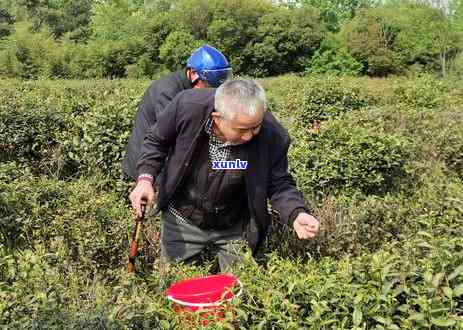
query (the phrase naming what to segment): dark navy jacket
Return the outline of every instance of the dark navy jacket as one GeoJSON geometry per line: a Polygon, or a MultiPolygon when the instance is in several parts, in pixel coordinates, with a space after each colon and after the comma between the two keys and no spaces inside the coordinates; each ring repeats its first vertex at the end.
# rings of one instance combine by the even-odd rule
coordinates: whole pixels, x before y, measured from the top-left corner
{"type": "MultiPolygon", "coordinates": [[[[270,200],[272,207],[278,211],[283,222],[291,227],[295,217],[294,213],[307,209],[302,194],[297,190],[294,180],[288,172],[288,165],[287,154],[290,143],[288,134],[271,113],[266,112],[261,130],[252,140],[242,146],[248,161],[244,176],[250,217],[245,233],[246,238],[253,251],[260,244],[268,231],[271,221],[266,202],[270,200]]],[[[143,143],[142,154],[137,166],[138,174],[147,173],[156,178],[160,175],[158,198],[158,208],[162,210],[166,209],[178,186],[186,172],[198,139],[211,113],[214,109],[214,99],[215,89],[192,89],[179,93],[160,115],[155,125],[150,129],[143,143]]]]}
{"type": "Polygon", "coordinates": [[[192,88],[191,84],[186,75],[185,69],[173,73],[159,80],[153,82],[147,90],[144,95],[137,112],[134,125],[128,141],[125,157],[123,161],[123,171],[126,176],[136,180],[136,164],[141,153],[141,147],[145,136],[150,127],[155,123],[159,115],[178,93],[184,90],[192,88]]]}

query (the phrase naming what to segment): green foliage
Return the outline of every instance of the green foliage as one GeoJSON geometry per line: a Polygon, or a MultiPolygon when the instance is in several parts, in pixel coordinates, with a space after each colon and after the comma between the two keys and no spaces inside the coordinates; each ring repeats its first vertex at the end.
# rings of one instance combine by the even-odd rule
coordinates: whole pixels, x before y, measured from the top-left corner
{"type": "Polygon", "coordinates": [[[17,29],[15,36],[15,48],[11,49],[19,64],[19,77],[27,79],[44,77],[43,78],[50,76],[50,61],[43,55],[48,55],[53,58],[53,47],[55,46],[53,38],[46,32],[37,33],[33,34],[28,31],[28,26],[23,26],[17,29]]]}
{"type": "Polygon", "coordinates": [[[434,108],[442,102],[441,98],[443,94],[449,91],[450,86],[427,75],[421,77],[413,80],[413,84],[411,81],[406,81],[399,85],[394,86],[393,92],[397,102],[421,108],[434,108]]]}
{"type": "Polygon", "coordinates": [[[94,70],[98,72],[97,77],[103,78],[104,77],[115,78],[127,76],[127,67],[132,64],[136,63],[137,59],[140,57],[144,50],[143,44],[136,40],[129,40],[125,41],[102,43],[98,42],[92,42],[87,49],[97,54],[92,55],[95,57],[96,63],[94,70]]]}
{"type": "Polygon", "coordinates": [[[312,56],[320,44],[326,32],[317,10],[305,7],[292,9],[282,8],[261,18],[256,33],[256,37],[253,43],[247,47],[246,52],[250,65],[247,72],[251,72],[256,76],[262,76],[275,75],[287,72],[294,72],[303,71],[309,62],[312,56]]]}
{"type": "Polygon", "coordinates": [[[342,34],[345,42],[350,52],[354,58],[363,64],[363,72],[371,76],[384,76],[397,71],[394,61],[393,55],[391,48],[394,36],[392,32],[391,27],[380,14],[373,10],[361,9],[355,17],[344,26],[342,30],[342,34]]]}
{"type": "Polygon", "coordinates": [[[2,139],[0,157],[2,161],[16,161],[20,167],[28,167],[36,175],[44,174],[54,177],[69,179],[84,174],[112,173],[114,179],[120,178],[120,164],[130,130],[136,105],[147,84],[143,82],[111,83],[102,81],[98,83],[93,82],[93,89],[86,88],[90,82],[74,82],[63,85],[40,83],[23,84],[10,82],[5,82],[4,92],[1,96],[2,104],[0,111],[0,134],[2,139]]]}
{"type": "Polygon", "coordinates": [[[63,39],[62,42],[57,42],[46,29],[41,32],[33,33],[29,31],[29,25],[17,24],[15,33],[2,42],[0,61],[2,65],[0,72],[4,77],[13,77],[25,79],[58,78],[71,78],[73,75],[80,76],[82,68],[73,69],[73,61],[77,60],[73,57],[76,53],[77,46],[72,42],[67,39],[63,39]]]}
{"type": "MultiPolygon", "coordinates": [[[[77,130],[70,136],[65,139],[70,145],[66,145],[66,149],[75,161],[87,171],[109,175],[114,178],[120,177],[122,159],[125,152],[126,145],[133,122],[132,115],[139,101],[132,96],[128,96],[126,100],[122,101],[116,99],[108,100],[98,106],[98,111],[91,111],[84,113],[73,129],[77,130]]],[[[117,89],[115,92],[120,93],[117,89]]]]}
{"type": "MultiPolygon", "coordinates": [[[[162,62],[159,58],[159,53],[160,49],[168,35],[172,32],[177,28],[179,28],[178,23],[173,21],[170,16],[166,13],[162,12],[152,17],[147,21],[147,25],[145,29],[144,42],[147,48],[146,55],[149,61],[155,65],[158,65],[162,62]]],[[[151,76],[154,72],[154,69],[147,70],[151,76]]]]}
{"type": "Polygon", "coordinates": [[[452,29],[450,22],[443,12],[435,8],[429,6],[417,4],[409,4],[403,5],[398,8],[390,8],[384,11],[387,18],[394,26],[396,36],[394,42],[393,48],[397,58],[402,64],[408,65],[416,63],[424,65],[428,70],[438,68],[442,69],[442,74],[445,75],[449,60],[454,57],[457,50],[459,37],[452,29]]]}
{"type": "Polygon", "coordinates": [[[458,51],[459,36],[452,27],[448,18],[438,9],[425,4],[408,2],[359,11],[357,15],[343,27],[342,33],[349,49],[356,59],[363,63],[368,74],[375,76],[382,76],[391,73],[400,73],[410,66],[416,68],[421,66],[423,71],[433,71],[440,68],[442,76],[445,76],[449,63],[458,51]]]}
{"type": "Polygon", "coordinates": [[[90,35],[90,26],[91,10],[92,0],[81,0],[77,1],[73,0],[66,0],[61,2],[56,16],[51,20],[49,17],[46,21],[55,37],[60,37],[67,33],[68,33],[71,40],[80,41],[84,41],[88,39],[90,35]]]}
{"type": "Polygon", "coordinates": [[[251,43],[256,36],[257,27],[261,18],[266,14],[271,13],[274,9],[268,2],[262,1],[250,1],[246,0],[234,1],[225,1],[215,1],[213,7],[213,18],[208,27],[207,34],[207,40],[226,55],[231,63],[235,73],[245,73],[248,69],[250,59],[247,58],[243,51],[249,43],[251,43]]]}
{"type": "Polygon", "coordinates": [[[326,24],[328,29],[333,32],[338,31],[340,26],[347,20],[353,18],[357,9],[363,5],[364,5],[364,1],[356,0],[302,0],[302,4],[314,7],[320,9],[321,16],[326,24]]]}
{"type": "Polygon", "coordinates": [[[315,53],[308,67],[306,69],[306,74],[317,74],[340,75],[358,75],[362,69],[362,65],[352,57],[348,50],[340,45],[337,40],[328,37],[322,41],[319,49],[315,53]]]}
{"type": "Polygon", "coordinates": [[[201,46],[204,42],[200,40],[195,40],[193,36],[187,32],[181,31],[174,31],[168,35],[165,41],[159,50],[159,57],[169,70],[174,71],[185,67],[187,59],[195,49],[201,46]]]}
{"type": "Polygon", "coordinates": [[[95,2],[92,7],[91,27],[92,31],[92,38],[100,41],[115,40],[120,41],[143,37],[145,18],[142,11],[131,1],[127,0],[117,0],[119,1],[103,2],[95,2]]]}
{"type": "MultiPolygon", "coordinates": [[[[290,151],[290,167],[300,188],[322,222],[320,235],[313,241],[301,241],[273,215],[274,230],[254,260],[249,256],[234,271],[244,285],[243,294],[226,308],[224,321],[210,323],[210,328],[283,328],[372,328],[407,329],[449,327],[462,328],[463,236],[461,222],[463,211],[462,159],[463,145],[461,109],[462,85],[457,81],[438,80],[425,76],[418,79],[312,78],[286,76],[262,80],[268,93],[271,110],[289,130],[293,141],[290,151]],[[317,120],[321,121],[319,131],[310,125],[317,120]]],[[[208,273],[209,267],[174,265],[167,267],[159,261],[159,222],[154,218],[146,222],[135,276],[127,274],[125,269],[133,221],[126,196],[130,184],[119,181],[121,159],[137,103],[149,81],[32,81],[2,80],[0,84],[0,297],[0,327],[11,328],[180,328],[199,328],[199,320],[174,313],[163,292],[174,281],[208,273]]]]}
{"type": "Polygon", "coordinates": [[[121,261],[116,256],[122,252],[125,235],[125,224],[124,218],[128,218],[128,210],[115,206],[120,202],[115,195],[102,193],[102,189],[106,183],[95,179],[75,181],[71,183],[61,182],[54,180],[33,180],[26,175],[21,175],[21,182],[15,180],[10,183],[2,183],[1,191],[15,191],[7,195],[2,193],[2,209],[4,217],[2,221],[2,235],[9,249],[32,249],[39,245],[43,246],[47,249],[57,250],[66,253],[65,257],[75,261],[79,261],[79,267],[91,271],[103,265],[107,267],[111,265],[118,266],[121,261]],[[114,244],[115,237],[119,243],[114,244]]]}
{"type": "Polygon", "coordinates": [[[452,73],[457,79],[461,79],[463,76],[463,53],[460,53],[455,59],[455,60],[453,63],[452,73]]]}
{"type": "Polygon", "coordinates": [[[462,33],[463,31],[463,3],[461,0],[457,0],[453,2],[454,6],[453,23],[456,32],[462,33]]]}
{"type": "Polygon", "coordinates": [[[179,0],[176,4],[172,12],[171,19],[183,26],[193,35],[195,39],[206,39],[207,35],[207,28],[212,19],[212,6],[209,0],[179,0]]]}
{"type": "Polygon", "coordinates": [[[29,108],[22,111],[13,107],[7,107],[7,109],[1,111],[0,127],[0,131],[2,151],[0,160],[5,161],[16,161],[19,163],[26,163],[40,171],[45,171],[48,164],[43,160],[47,159],[50,160],[53,158],[58,139],[57,134],[66,127],[66,123],[63,117],[51,110],[46,110],[38,111],[33,105],[29,108]]]}
{"type": "Polygon", "coordinates": [[[347,79],[341,79],[334,77],[325,78],[303,79],[281,79],[282,84],[271,88],[270,92],[277,92],[277,103],[275,106],[275,111],[282,111],[284,115],[290,115],[290,126],[309,128],[310,125],[315,122],[335,117],[343,113],[373,105],[380,100],[375,99],[364,90],[361,85],[347,79]]]}
{"type": "Polygon", "coordinates": [[[90,22],[91,7],[92,3],[91,0],[80,0],[76,1],[66,0],[57,1],[49,0],[20,0],[18,4],[25,7],[29,16],[34,31],[40,31],[45,25],[57,39],[66,33],[70,34],[71,39],[76,40],[86,40],[89,35],[89,31],[88,27],[90,22]]]}
{"type": "Polygon", "coordinates": [[[12,25],[13,24],[15,20],[13,16],[9,13],[7,9],[3,8],[0,8],[0,38],[2,38],[11,34],[12,30],[11,24],[12,25]]]}
{"type": "Polygon", "coordinates": [[[11,77],[11,78],[20,76],[20,63],[17,58],[15,54],[15,42],[10,38],[6,38],[0,42],[0,75],[4,77],[11,77]]]}
{"type": "Polygon", "coordinates": [[[460,75],[459,55],[462,49],[461,1],[451,2],[448,12],[431,5],[429,1],[329,0],[290,1],[287,5],[276,4],[266,0],[212,0],[141,1],[136,0],[99,1],[82,0],[0,0],[0,76],[27,79],[54,78],[155,78],[182,65],[190,48],[206,41],[223,52],[232,64],[235,74],[261,77],[306,71],[312,74],[358,74],[379,77],[396,74],[413,76],[428,73],[445,76],[449,73],[460,75]],[[326,40],[328,31],[341,43],[326,40]],[[34,56],[31,47],[45,56],[34,56]],[[173,48],[180,44],[179,52],[173,48]],[[36,45],[30,45],[33,39],[36,45]]]}
{"type": "Polygon", "coordinates": [[[323,192],[328,193],[338,189],[353,190],[357,189],[367,194],[379,194],[387,192],[394,188],[394,181],[406,175],[404,166],[406,154],[406,145],[398,138],[387,134],[381,135],[374,131],[358,128],[354,129],[350,126],[349,117],[340,117],[338,122],[334,125],[324,126],[322,132],[308,142],[305,146],[308,154],[306,166],[296,170],[301,173],[305,172],[308,180],[307,185],[312,188],[314,192],[323,192]]]}

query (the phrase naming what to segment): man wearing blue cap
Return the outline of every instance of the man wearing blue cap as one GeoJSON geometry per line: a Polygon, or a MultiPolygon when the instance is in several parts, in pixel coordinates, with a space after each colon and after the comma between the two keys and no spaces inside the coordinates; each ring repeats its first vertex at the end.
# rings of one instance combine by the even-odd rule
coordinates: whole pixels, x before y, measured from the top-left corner
{"type": "Polygon", "coordinates": [[[217,87],[231,75],[232,70],[225,56],[218,50],[206,44],[195,50],[187,61],[186,68],[173,73],[159,80],[153,82],[147,90],[144,95],[137,112],[133,129],[129,139],[125,157],[123,161],[123,171],[125,176],[134,180],[137,178],[136,164],[141,154],[141,148],[145,136],[150,127],[156,123],[157,118],[164,109],[179,92],[193,88],[198,88],[217,87]]]}

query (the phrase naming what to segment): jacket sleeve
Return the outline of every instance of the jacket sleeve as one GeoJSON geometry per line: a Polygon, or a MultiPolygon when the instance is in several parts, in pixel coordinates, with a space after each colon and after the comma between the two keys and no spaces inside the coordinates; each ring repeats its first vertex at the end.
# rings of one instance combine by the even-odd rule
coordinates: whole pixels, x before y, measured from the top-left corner
{"type": "Polygon", "coordinates": [[[177,118],[179,99],[177,96],[158,117],[156,122],[148,131],[142,144],[141,155],[137,164],[137,174],[149,174],[156,178],[162,169],[170,149],[174,146],[177,135],[177,118]]]}
{"type": "Polygon", "coordinates": [[[267,184],[267,189],[272,207],[280,213],[280,217],[285,224],[291,227],[294,220],[299,212],[311,212],[305,204],[302,193],[297,189],[295,181],[288,171],[288,163],[287,154],[290,143],[289,137],[287,137],[275,158],[272,164],[269,180],[267,184]]]}
{"type": "Polygon", "coordinates": [[[154,125],[157,120],[158,115],[159,111],[159,100],[161,96],[157,86],[153,83],[146,91],[139,106],[135,123],[135,128],[138,132],[138,135],[141,140],[140,143],[140,149],[143,142],[142,138],[143,139],[147,135],[150,128],[154,125]]]}

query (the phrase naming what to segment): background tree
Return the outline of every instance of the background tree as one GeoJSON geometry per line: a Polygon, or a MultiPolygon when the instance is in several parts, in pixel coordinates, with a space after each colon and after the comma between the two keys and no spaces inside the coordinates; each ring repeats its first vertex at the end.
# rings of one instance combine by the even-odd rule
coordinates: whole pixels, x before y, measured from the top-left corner
{"type": "Polygon", "coordinates": [[[449,70],[463,72],[462,40],[463,28],[463,0],[450,0],[443,3],[432,0],[308,0],[291,1],[289,6],[278,5],[268,0],[20,0],[0,0],[0,63],[3,67],[0,74],[9,76],[71,78],[112,77],[153,78],[184,65],[184,61],[198,44],[206,42],[221,50],[231,62],[235,73],[262,77],[293,72],[340,74],[356,74],[360,66],[360,73],[372,76],[385,76],[389,74],[407,74],[411,72],[427,72],[446,76],[449,70]],[[56,50],[42,58],[30,55],[44,52],[41,41],[56,50]],[[27,26],[32,31],[26,35],[23,28],[27,26]],[[24,74],[27,67],[31,68],[31,74],[24,74]]]}
{"type": "Polygon", "coordinates": [[[303,71],[310,61],[311,57],[319,46],[326,33],[326,28],[322,21],[318,10],[314,8],[305,7],[291,9],[285,8],[281,8],[273,12],[262,17],[259,23],[254,41],[246,48],[247,62],[248,63],[247,72],[259,76],[275,75],[293,71],[298,72],[303,71]]]}
{"type": "Polygon", "coordinates": [[[70,39],[75,40],[87,40],[90,35],[90,25],[92,4],[92,0],[63,0],[61,6],[57,10],[58,14],[55,21],[46,21],[55,37],[60,37],[66,33],[70,33],[70,39]]]}
{"type": "Polygon", "coordinates": [[[171,14],[171,19],[179,23],[188,29],[196,39],[207,39],[207,29],[212,20],[212,3],[208,0],[181,0],[176,3],[171,14]]]}
{"type": "Polygon", "coordinates": [[[306,74],[318,74],[341,75],[350,75],[354,76],[359,75],[363,67],[349,52],[345,46],[335,37],[331,35],[323,40],[319,48],[314,55],[309,65],[306,69],[306,74]]]}
{"type": "Polygon", "coordinates": [[[154,75],[158,71],[162,71],[162,61],[159,56],[161,47],[170,33],[177,29],[181,29],[185,31],[187,29],[182,27],[179,23],[174,21],[169,13],[161,11],[149,16],[147,20],[143,40],[143,42],[146,48],[146,52],[140,60],[141,61],[140,65],[143,67],[142,71],[150,77],[154,75]]]}
{"type": "Polygon", "coordinates": [[[127,38],[139,38],[143,36],[144,30],[145,17],[142,9],[129,0],[115,0],[111,1],[98,3],[99,2],[94,3],[92,7],[91,27],[92,33],[92,39],[105,40],[127,40],[127,38]]]}
{"type": "Polygon", "coordinates": [[[39,30],[43,22],[44,18],[47,14],[46,13],[48,10],[48,0],[18,0],[18,5],[19,5],[25,8],[30,20],[32,23],[32,27],[35,31],[39,30]]]}
{"type": "Polygon", "coordinates": [[[416,3],[403,3],[398,6],[387,6],[381,10],[381,14],[394,31],[394,42],[392,48],[396,59],[402,67],[417,66],[421,66],[427,71],[440,70],[441,75],[445,76],[449,60],[455,57],[458,50],[458,35],[452,28],[451,21],[441,9],[424,4],[416,3]]]}
{"type": "Polygon", "coordinates": [[[169,71],[174,71],[184,67],[187,59],[195,49],[201,46],[205,42],[200,40],[196,40],[193,35],[188,32],[184,31],[175,31],[169,34],[159,51],[160,52],[159,56],[169,71]]]}
{"type": "Polygon", "coordinates": [[[452,72],[458,76],[463,77],[463,51],[462,53],[463,47],[463,0],[452,0],[451,13],[450,19],[451,18],[452,29],[457,35],[458,52],[452,60],[451,67],[452,72]]]}
{"type": "Polygon", "coordinates": [[[342,34],[344,41],[353,57],[363,65],[363,72],[373,76],[384,76],[397,70],[392,50],[394,35],[392,28],[378,12],[370,9],[363,9],[358,12],[356,17],[343,26],[342,34]]]}
{"type": "Polygon", "coordinates": [[[226,0],[217,0],[212,3],[212,20],[207,29],[207,40],[213,45],[227,55],[236,73],[240,73],[247,69],[247,60],[243,51],[250,42],[255,38],[260,19],[265,15],[270,13],[276,8],[268,2],[260,0],[256,1],[244,0],[236,0],[232,1],[226,0]]]}
{"type": "Polygon", "coordinates": [[[380,4],[381,0],[303,0],[299,2],[304,6],[314,7],[320,10],[320,14],[328,29],[333,32],[338,32],[341,26],[347,21],[355,16],[356,12],[359,8],[363,8],[374,7],[380,4]]]}

